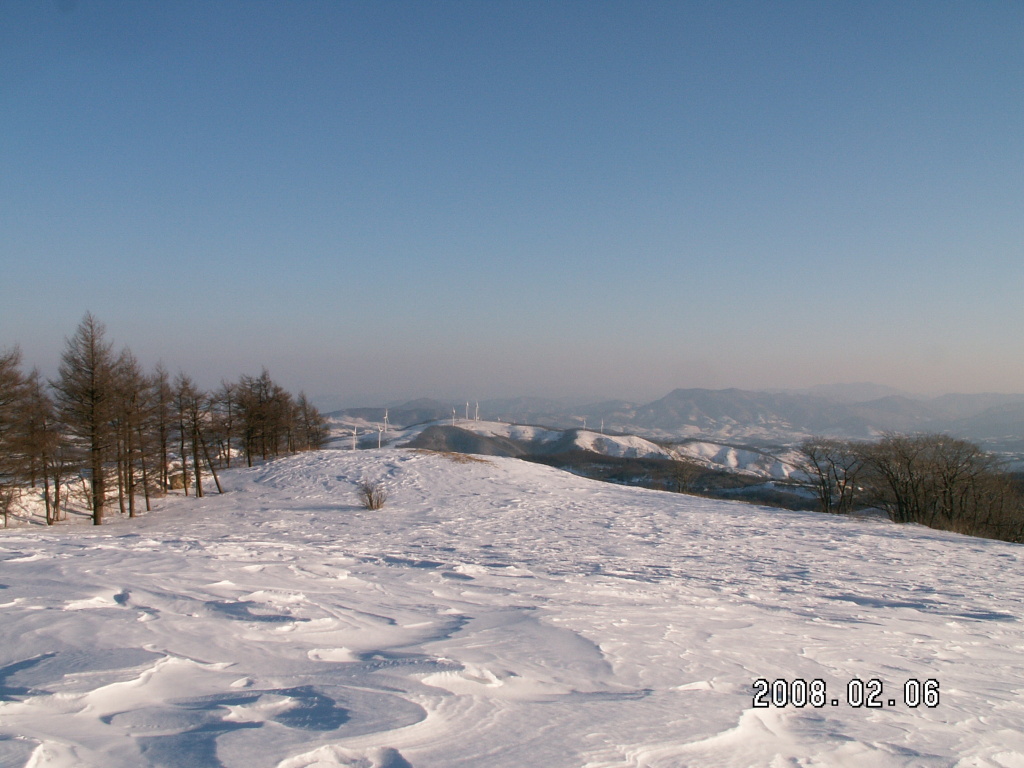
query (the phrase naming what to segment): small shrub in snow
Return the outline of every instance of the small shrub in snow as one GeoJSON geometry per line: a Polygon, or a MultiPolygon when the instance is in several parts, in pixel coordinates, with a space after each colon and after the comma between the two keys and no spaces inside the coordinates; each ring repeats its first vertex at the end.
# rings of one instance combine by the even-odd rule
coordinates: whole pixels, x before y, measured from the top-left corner
{"type": "Polygon", "coordinates": [[[383,484],[379,482],[363,481],[358,488],[358,496],[364,508],[370,510],[379,510],[383,507],[388,497],[387,491],[383,484]]]}

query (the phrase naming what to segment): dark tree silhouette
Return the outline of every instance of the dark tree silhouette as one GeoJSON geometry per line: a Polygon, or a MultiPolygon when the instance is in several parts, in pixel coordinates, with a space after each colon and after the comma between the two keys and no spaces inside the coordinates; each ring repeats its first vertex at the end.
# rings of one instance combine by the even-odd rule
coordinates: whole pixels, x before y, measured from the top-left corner
{"type": "Polygon", "coordinates": [[[112,426],[112,414],[114,402],[114,361],[111,344],[105,341],[105,327],[87,312],[73,337],[66,340],[66,348],[61,359],[58,379],[52,383],[59,415],[67,430],[79,443],[86,455],[84,466],[91,480],[91,505],[94,525],[101,525],[103,521],[106,493],[105,461],[109,454],[115,438],[112,426]]]}

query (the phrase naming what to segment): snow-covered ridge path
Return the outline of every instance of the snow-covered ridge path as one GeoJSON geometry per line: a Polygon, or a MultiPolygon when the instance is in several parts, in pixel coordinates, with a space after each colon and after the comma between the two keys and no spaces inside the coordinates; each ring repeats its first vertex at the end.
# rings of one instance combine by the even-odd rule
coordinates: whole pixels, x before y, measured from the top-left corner
{"type": "Polygon", "coordinates": [[[460,464],[442,456],[388,449],[310,453],[224,475],[229,494],[198,499],[166,499],[150,517],[87,530],[13,530],[0,534],[0,766],[303,768],[314,766],[601,768],[615,766],[1024,766],[1024,593],[1021,547],[912,527],[775,510],[599,483],[512,458],[460,464]],[[751,685],[756,678],[824,679],[839,707],[753,708],[751,685]],[[886,685],[882,709],[853,708],[845,702],[847,680],[880,678],[886,685]],[[903,682],[911,678],[940,680],[940,706],[911,708],[903,703],[903,682]],[[386,509],[372,513],[357,506],[353,486],[362,479],[383,479],[392,493],[386,509]]]}

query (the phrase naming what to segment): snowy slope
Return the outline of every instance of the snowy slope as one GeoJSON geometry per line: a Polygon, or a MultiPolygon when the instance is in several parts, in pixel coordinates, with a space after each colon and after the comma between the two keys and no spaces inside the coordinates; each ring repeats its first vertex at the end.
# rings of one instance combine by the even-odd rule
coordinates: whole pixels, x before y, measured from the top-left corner
{"type": "Polygon", "coordinates": [[[800,459],[796,451],[790,450],[785,452],[780,456],[743,448],[704,441],[691,441],[678,446],[676,450],[679,455],[712,467],[779,479],[805,476],[798,468],[800,459]]]}
{"type": "MultiPolygon", "coordinates": [[[[383,433],[380,442],[396,445],[403,445],[415,439],[432,427],[453,427],[486,437],[503,438],[521,443],[526,452],[538,452],[581,450],[614,457],[663,459],[684,458],[718,469],[723,469],[777,479],[784,479],[796,474],[797,454],[791,450],[779,456],[760,451],[705,441],[689,441],[670,449],[636,435],[610,435],[583,429],[562,430],[533,426],[484,421],[458,419],[433,421],[383,433]]],[[[364,431],[359,444],[365,448],[378,444],[378,429],[359,428],[364,431]]],[[[338,446],[350,445],[344,434],[352,435],[339,429],[338,446]]]]}
{"type": "MultiPolygon", "coordinates": [[[[404,445],[413,441],[429,429],[439,427],[445,428],[452,427],[486,437],[510,440],[520,444],[526,453],[542,453],[556,451],[584,450],[616,457],[669,459],[673,456],[671,452],[648,440],[630,435],[606,435],[583,429],[558,430],[544,427],[475,420],[451,419],[427,422],[401,429],[393,429],[381,434],[381,442],[393,445],[404,445]]],[[[358,439],[361,447],[372,447],[378,444],[378,431],[376,427],[371,431],[367,431],[358,439]]],[[[351,431],[336,427],[335,433],[338,446],[351,445],[351,431]]]]}
{"type": "Polygon", "coordinates": [[[653,458],[668,459],[673,457],[672,453],[649,441],[639,437],[628,435],[604,435],[584,430],[577,430],[573,441],[578,448],[609,456],[632,458],[653,458]]]}
{"type": "Polygon", "coordinates": [[[1024,591],[1021,547],[907,526],[782,511],[598,483],[532,463],[502,458],[459,463],[435,454],[389,450],[320,452],[224,474],[230,493],[203,499],[166,499],[151,516],[95,529],[15,529],[0,534],[0,766],[306,768],[315,766],[607,768],[611,766],[1024,766],[1024,591]],[[756,679],[824,679],[838,706],[753,708],[752,685],[756,679]],[[885,682],[883,708],[855,708],[846,703],[846,681],[856,677],[885,682]],[[941,699],[936,709],[907,707],[902,700],[906,679],[939,680],[941,699]],[[370,512],[355,506],[354,484],[365,479],[386,481],[392,496],[385,510],[370,512]]]}

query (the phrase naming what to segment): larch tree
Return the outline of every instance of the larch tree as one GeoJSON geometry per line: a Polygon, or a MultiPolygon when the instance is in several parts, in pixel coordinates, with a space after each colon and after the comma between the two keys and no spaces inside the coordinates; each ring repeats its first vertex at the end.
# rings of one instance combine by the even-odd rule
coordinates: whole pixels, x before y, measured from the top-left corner
{"type": "Polygon", "coordinates": [[[6,528],[11,504],[18,495],[19,483],[23,468],[23,455],[20,434],[21,409],[25,393],[25,379],[20,369],[21,357],[20,349],[16,348],[0,353],[0,507],[6,528]]]}
{"type": "Polygon", "coordinates": [[[87,312],[74,335],[66,341],[66,347],[61,359],[57,380],[51,382],[59,415],[67,430],[78,442],[85,454],[84,465],[91,479],[91,506],[94,525],[102,525],[106,498],[105,463],[114,441],[114,431],[111,424],[114,401],[114,358],[111,344],[105,340],[105,327],[87,312]]]}
{"type": "Polygon", "coordinates": [[[195,482],[195,497],[203,497],[201,449],[202,443],[202,431],[204,427],[204,396],[189,376],[180,372],[175,382],[175,394],[178,407],[182,467],[185,474],[184,481],[186,496],[188,492],[187,455],[190,451],[195,482]]]}
{"type": "Polygon", "coordinates": [[[44,383],[37,369],[33,369],[26,380],[26,393],[23,403],[21,423],[21,437],[28,470],[28,481],[34,488],[40,476],[42,480],[46,525],[52,525],[61,519],[62,489],[65,479],[65,447],[62,433],[58,423],[53,402],[45,388],[44,383]]]}
{"type": "Polygon", "coordinates": [[[17,437],[21,404],[25,390],[25,379],[20,369],[21,357],[20,348],[16,348],[0,353],[0,475],[7,476],[16,474],[17,456],[17,437]]]}
{"type": "MultiPolygon", "coordinates": [[[[127,499],[127,510],[130,517],[136,517],[137,473],[138,464],[142,464],[142,479],[144,489],[146,484],[145,435],[144,427],[149,406],[150,383],[131,351],[125,348],[120,354],[114,367],[114,396],[113,419],[117,449],[118,483],[118,497],[123,515],[127,499]]],[[[148,491],[144,491],[148,510],[149,506],[148,491]]]]}
{"type": "Polygon", "coordinates": [[[325,446],[328,434],[327,420],[309,401],[305,393],[300,391],[295,405],[297,422],[295,431],[297,435],[296,450],[317,450],[325,446]]]}
{"type": "Polygon", "coordinates": [[[156,450],[159,460],[159,481],[161,489],[165,492],[170,488],[170,443],[174,427],[175,398],[169,375],[162,363],[158,363],[153,374],[151,385],[152,389],[153,405],[152,415],[155,435],[157,443],[156,450]]]}
{"type": "Polygon", "coordinates": [[[213,396],[211,400],[212,412],[212,438],[216,444],[218,456],[226,468],[230,468],[231,464],[232,445],[238,431],[238,388],[236,384],[226,381],[221,381],[221,387],[213,396]]]}
{"type": "Polygon", "coordinates": [[[242,440],[248,466],[252,466],[253,459],[258,455],[263,459],[281,454],[282,444],[288,445],[289,423],[293,409],[292,398],[286,391],[272,380],[267,370],[263,368],[260,377],[242,376],[238,385],[238,412],[241,423],[242,440]]]}

